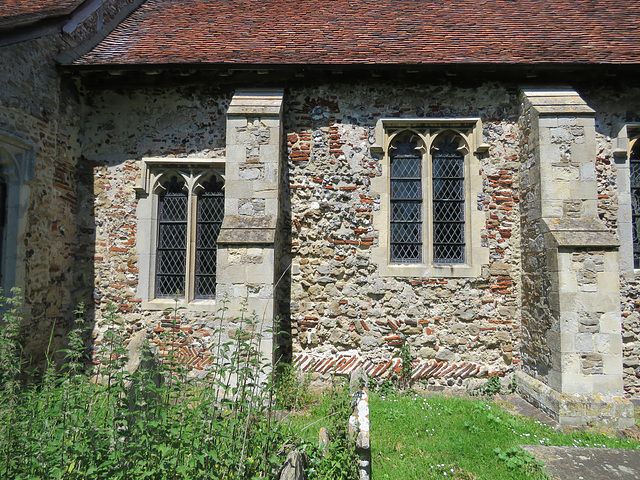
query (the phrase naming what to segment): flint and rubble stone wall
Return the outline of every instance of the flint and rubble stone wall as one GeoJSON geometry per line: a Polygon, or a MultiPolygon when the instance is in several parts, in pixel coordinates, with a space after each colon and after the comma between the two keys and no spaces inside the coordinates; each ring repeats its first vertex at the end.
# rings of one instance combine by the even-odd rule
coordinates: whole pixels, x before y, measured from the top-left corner
{"type": "MultiPolygon", "coordinates": [[[[519,361],[519,282],[518,139],[516,91],[492,84],[476,89],[454,89],[446,86],[401,88],[384,85],[351,89],[340,85],[285,91],[285,131],[287,135],[292,246],[291,293],[293,351],[327,353],[360,349],[369,361],[386,361],[396,354],[401,343],[408,340],[413,354],[419,358],[474,362],[483,365],[483,372],[508,371],[519,361]],[[379,277],[370,250],[377,240],[376,226],[371,224],[372,211],[380,200],[370,188],[370,177],[380,174],[378,162],[370,153],[376,119],[401,115],[419,117],[483,117],[484,138],[491,148],[481,160],[484,189],[475,206],[486,212],[487,227],[481,240],[490,250],[491,261],[480,278],[467,279],[379,277]]],[[[105,327],[106,304],[116,302],[124,326],[132,337],[145,333],[153,338],[171,325],[171,311],[143,311],[136,290],[138,276],[136,252],[136,197],[134,189],[139,157],[224,157],[224,116],[233,93],[175,88],[116,92],[84,92],[90,100],[86,107],[82,142],[84,146],[82,225],[85,260],[95,266],[78,276],[80,289],[91,278],[95,278],[92,294],[97,324],[93,341],[99,346],[105,327]]],[[[185,345],[198,350],[208,347],[214,326],[213,313],[180,312],[180,326],[186,334],[185,345]]]]}
{"type": "MultiPolygon", "coordinates": [[[[225,158],[225,115],[233,92],[202,89],[170,88],[147,90],[84,92],[87,102],[85,109],[82,136],[83,154],[80,228],[82,232],[83,257],[79,264],[86,268],[77,276],[77,289],[84,289],[83,296],[90,301],[95,321],[93,340],[95,351],[100,351],[105,331],[109,328],[108,307],[111,303],[117,306],[118,321],[130,339],[148,338],[162,350],[174,346],[180,347],[184,361],[192,365],[195,374],[202,371],[211,360],[208,350],[214,342],[214,331],[222,324],[214,312],[188,309],[177,315],[170,310],[143,310],[137,288],[139,276],[136,244],[138,199],[134,190],[140,171],[140,159],[144,157],[225,158]],[[176,345],[167,345],[162,336],[180,328],[181,338],[176,345]]],[[[227,326],[232,332],[235,326],[227,321],[227,326]]]]}
{"type": "Polygon", "coordinates": [[[414,357],[452,362],[473,362],[483,366],[481,374],[510,371],[519,360],[520,230],[518,185],[520,136],[517,120],[519,107],[515,90],[492,84],[473,89],[454,88],[446,85],[413,87],[376,84],[357,88],[336,85],[290,92],[285,97],[285,127],[289,156],[292,232],[292,330],[294,352],[332,354],[359,349],[366,360],[376,363],[385,362],[399,355],[399,348],[407,341],[414,357]],[[479,278],[445,278],[381,277],[371,252],[378,241],[379,226],[372,224],[372,211],[379,208],[379,195],[370,188],[371,178],[380,174],[380,162],[369,152],[374,140],[374,127],[378,118],[401,117],[482,117],[484,142],[490,145],[488,154],[480,156],[483,191],[474,207],[485,211],[487,226],[480,239],[490,250],[490,263],[479,278]]]}
{"type": "MultiPolygon", "coordinates": [[[[520,108],[517,89],[490,83],[477,88],[456,88],[444,85],[415,87],[380,83],[362,87],[348,87],[340,84],[286,90],[284,107],[288,173],[286,208],[290,208],[291,240],[291,305],[293,352],[336,354],[358,350],[369,361],[379,363],[398,356],[399,348],[406,341],[417,358],[482,364],[482,373],[510,371],[520,360],[520,298],[544,293],[544,282],[533,281],[530,288],[521,288],[520,229],[534,224],[520,218],[520,200],[536,184],[521,182],[526,175],[527,124],[518,123],[520,108]],[[377,226],[372,223],[372,211],[380,206],[378,195],[370,187],[371,178],[380,174],[379,161],[370,153],[377,118],[398,117],[482,117],[484,142],[490,145],[488,153],[480,156],[483,191],[476,206],[485,212],[487,224],[480,241],[489,248],[490,263],[478,279],[381,277],[370,252],[378,240],[377,226]]],[[[132,186],[138,174],[138,159],[147,156],[224,158],[224,118],[233,90],[178,88],[84,92],[86,101],[83,137],[81,227],[86,265],[95,265],[77,276],[79,289],[90,283],[98,320],[95,342],[99,344],[104,327],[104,310],[107,302],[116,301],[130,335],[156,335],[171,325],[171,312],[143,311],[136,293],[138,275],[136,253],[136,196],[132,186]]],[[[634,303],[636,285],[631,283],[622,290],[625,349],[625,390],[635,395],[638,327],[634,303]]],[[[606,134],[598,137],[598,160],[596,166],[599,184],[598,213],[609,227],[615,229],[615,184],[611,179],[614,162],[607,163],[611,143],[606,134]]],[[[181,312],[181,324],[194,357],[209,344],[215,323],[212,312],[181,312]]],[[[546,350],[542,338],[530,343],[542,359],[546,350]]],[[[533,240],[541,233],[529,232],[525,235],[533,240]]]]}
{"type": "Polygon", "coordinates": [[[0,69],[0,129],[33,144],[35,158],[34,179],[29,181],[30,197],[25,231],[18,240],[18,261],[24,262],[24,278],[16,280],[24,287],[25,307],[24,333],[26,346],[25,355],[36,363],[42,362],[53,328],[53,343],[50,347],[51,351],[62,348],[70,314],[74,302],[72,284],[74,257],[77,248],[75,219],[77,211],[77,199],[75,171],[79,155],[78,134],[74,118],[78,106],[73,99],[73,88],[60,80],[53,57],[68,46],[58,36],[53,35],[2,47],[0,51],[0,64],[7,68],[0,69]]]}

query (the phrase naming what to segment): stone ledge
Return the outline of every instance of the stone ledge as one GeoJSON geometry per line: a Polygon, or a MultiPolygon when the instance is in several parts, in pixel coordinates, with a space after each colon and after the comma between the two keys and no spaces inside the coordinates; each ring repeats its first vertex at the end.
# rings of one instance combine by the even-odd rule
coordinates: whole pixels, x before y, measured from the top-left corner
{"type": "Polygon", "coordinates": [[[227,111],[227,116],[278,116],[282,113],[283,89],[261,89],[245,90],[239,89],[236,92],[227,111]]]}
{"type": "Polygon", "coordinates": [[[596,111],[589,107],[585,101],[581,98],[577,92],[567,87],[568,88],[546,89],[524,88],[523,93],[526,99],[539,116],[558,116],[569,115],[582,116],[586,115],[593,116],[596,111]]]}
{"type": "Polygon", "coordinates": [[[564,394],[556,391],[540,381],[521,371],[515,372],[520,395],[530,403],[550,416],[562,426],[586,426],[590,424],[602,424],[616,428],[625,428],[635,425],[633,404],[622,396],[606,395],[598,395],[564,394]]]}
{"type": "Polygon", "coordinates": [[[620,245],[616,236],[610,232],[607,228],[600,220],[592,218],[542,218],[542,232],[550,236],[550,244],[556,247],[585,247],[616,248],[620,245]]]}
{"type": "Polygon", "coordinates": [[[226,216],[224,217],[217,243],[221,245],[224,244],[271,244],[275,243],[276,224],[276,218],[270,215],[262,216],[239,216],[226,216]]]}

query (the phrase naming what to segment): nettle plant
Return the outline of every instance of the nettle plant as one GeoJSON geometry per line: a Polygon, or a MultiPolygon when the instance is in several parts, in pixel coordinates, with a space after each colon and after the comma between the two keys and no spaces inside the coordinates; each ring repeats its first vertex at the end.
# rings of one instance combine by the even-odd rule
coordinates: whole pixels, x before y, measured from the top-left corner
{"type": "MultiPolygon", "coordinates": [[[[0,299],[6,305],[0,337],[0,477],[17,479],[189,479],[274,479],[283,458],[274,454],[285,441],[285,429],[273,420],[271,372],[260,353],[261,332],[255,332],[256,318],[243,312],[235,321],[239,326],[232,340],[227,340],[220,330],[216,332],[217,341],[210,349],[217,359],[203,380],[190,380],[187,375],[187,367],[177,360],[183,333],[179,328],[168,328],[161,340],[166,348],[161,355],[153,352],[149,345],[144,347],[139,367],[133,372],[127,371],[128,353],[115,307],[110,307],[105,318],[109,326],[97,355],[100,360],[95,368],[87,368],[88,360],[84,339],[86,328],[83,308],[77,309],[74,329],[69,333],[65,367],[60,370],[49,364],[40,382],[24,385],[19,382],[21,362],[19,335],[21,299],[17,296],[0,299]]],[[[215,323],[222,325],[227,309],[223,301],[215,323]]],[[[170,317],[178,320],[180,313],[176,307],[170,317]]]]}

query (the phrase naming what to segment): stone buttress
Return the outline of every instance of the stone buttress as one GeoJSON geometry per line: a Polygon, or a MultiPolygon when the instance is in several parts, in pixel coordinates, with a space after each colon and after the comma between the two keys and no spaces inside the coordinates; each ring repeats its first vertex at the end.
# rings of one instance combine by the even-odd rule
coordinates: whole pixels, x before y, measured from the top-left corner
{"type": "Polygon", "coordinates": [[[279,191],[281,174],[282,91],[268,90],[239,90],[233,97],[227,113],[225,180],[225,215],[218,240],[217,298],[228,303],[229,310],[226,315],[232,324],[236,323],[233,319],[243,315],[242,309],[246,308],[245,316],[255,315],[257,332],[262,334],[261,349],[267,359],[272,360],[274,320],[277,314],[275,287],[280,274],[275,254],[279,246],[279,225],[281,221],[279,191]]]}
{"type": "Polygon", "coordinates": [[[523,367],[516,376],[521,393],[564,425],[579,425],[602,422],[621,427],[633,425],[633,406],[623,396],[618,240],[598,218],[595,161],[595,127],[594,112],[573,89],[554,90],[525,90],[523,102],[523,162],[521,176],[523,251],[522,351],[523,367]]]}

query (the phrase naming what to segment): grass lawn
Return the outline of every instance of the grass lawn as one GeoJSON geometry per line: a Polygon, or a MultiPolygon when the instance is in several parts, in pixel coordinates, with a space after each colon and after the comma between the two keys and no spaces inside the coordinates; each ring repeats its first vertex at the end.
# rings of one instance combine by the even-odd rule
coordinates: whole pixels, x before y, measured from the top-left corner
{"type": "MultiPolygon", "coordinates": [[[[440,395],[396,394],[385,396],[371,394],[370,399],[372,469],[373,480],[421,480],[430,479],[501,480],[546,479],[540,467],[528,453],[518,447],[522,444],[535,444],[589,447],[640,448],[640,442],[619,438],[615,431],[595,430],[567,433],[559,432],[530,418],[510,414],[495,402],[486,400],[450,397],[440,395]]],[[[327,414],[321,404],[304,414],[295,415],[293,430],[299,432],[306,427],[301,435],[309,444],[317,445],[319,429],[331,420],[326,419],[310,425],[327,414]]]]}
{"type": "Polygon", "coordinates": [[[498,479],[503,480],[542,479],[546,478],[531,456],[517,446],[523,444],[535,444],[589,447],[640,448],[640,442],[618,438],[615,433],[598,430],[567,433],[556,432],[551,428],[530,418],[512,415],[493,402],[474,399],[454,398],[441,396],[395,395],[384,397],[372,395],[370,404],[372,460],[374,480],[419,480],[435,478],[471,479],[478,480],[498,479]]]}

